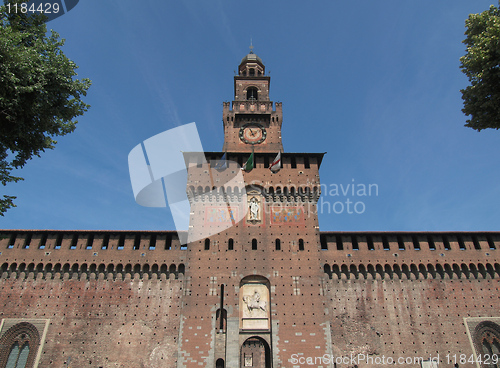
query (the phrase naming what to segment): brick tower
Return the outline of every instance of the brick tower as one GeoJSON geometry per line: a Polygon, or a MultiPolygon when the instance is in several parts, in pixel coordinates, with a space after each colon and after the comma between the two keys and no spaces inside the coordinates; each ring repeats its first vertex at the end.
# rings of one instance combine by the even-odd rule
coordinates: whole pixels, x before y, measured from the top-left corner
{"type": "Polygon", "coordinates": [[[188,191],[191,201],[190,231],[198,240],[188,245],[187,261],[191,266],[186,272],[186,285],[180,335],[179,367],[198,367],[200,363],[208,367],[284,367],[291,355],[312,352],[318,356],[329,353],[329,325],[325,312],[321,281],[324,273],[319,261],[321,252],[316,204],[319,196],[319,167],[324,154],[306,153],[284,153],[281,138],[282,114],[281,103],[273,103],[269,97],[270,77],[265,75],[265,67],[261,59],[251,51],[241,62],[234,80],[234,102],[224,102],[223,114],[224,138],[223,152],[206,153],[207,163],[201,163],[196,155],[185,154],[188,165],[188,191]],[[240,179],[229,185],[221,173],[213,168],[215,159],[220,159],[224,153],[229,161],[225,172],[234,175],[239,173],[251,154],[254,158],[253,168],[247,168],[240,179]],[[269,168],[280,151],[282,163],[280,171],[273,173],[269,168]]]}

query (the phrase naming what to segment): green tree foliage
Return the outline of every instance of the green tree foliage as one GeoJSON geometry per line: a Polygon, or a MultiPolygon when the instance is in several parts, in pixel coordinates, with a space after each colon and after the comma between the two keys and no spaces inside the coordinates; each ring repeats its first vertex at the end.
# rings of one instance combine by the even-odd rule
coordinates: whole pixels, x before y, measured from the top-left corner
{"type": "MultiPolygon", "coordinates": [[[[64,39],[59,39],[59,35],[52,31],[48,36],[44,16],[35,14],[9,13],[5,5],[0,7],[0,181],[4,186],[11,182],[17,182],[23,178],[12,175],[12,170],[22,168],[31,157],[38,156],[47,149],[54,148],[56,136],[62,136],[73,131],[77,122],[74,118],[83,114],[89,106],[81,101],[81,96],[85,96],[91,82],[87,79],[75,79],[77,66],[63,54],[61,48],[64,43],[64,39]]],[[[9,208],[14,207],[13,196],[5,195],[0,200],[0,216],[9,208]]],[[[17,0],[10,3],[21,2],[17,0]]]]}
{"type": "Polygon", "coordinates": [[[470,117],[465,125],[479,131],[488,128],[500,129],[500,12],[499,8],[491,5],[490,9],[479,14],[471,14],[466,21],[466,38],[463,42],[467,47],[466,55],[460,58],[462,71],[468,76],[471,85],[461,91],[464,102],[463,112],[470,117]]]}

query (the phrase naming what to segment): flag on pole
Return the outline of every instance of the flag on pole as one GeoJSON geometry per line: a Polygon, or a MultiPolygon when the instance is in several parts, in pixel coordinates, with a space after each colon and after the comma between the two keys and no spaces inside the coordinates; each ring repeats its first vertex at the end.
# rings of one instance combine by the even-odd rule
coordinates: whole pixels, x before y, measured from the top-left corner
{"type": "Polygon", "coordinates": [[[269,167],[270,171],[273,173],[277,173],[281,168],[281,152],[279,152],[276,157],[273,161],[269,167]]]}
{"type": "Polygon", "coordinates": [[[247,172],[249,172],[253,169],[254,165],[254,153],[252,152],[250,156],[241,169],[247,172]]]}
{"type": "Polygon", "coordinates": [[[227,167],[226,153],[224,153],[220,160],[217,160],[214,166],[214,169],[218,171],[222,171],[226,169],[227,167]]]}

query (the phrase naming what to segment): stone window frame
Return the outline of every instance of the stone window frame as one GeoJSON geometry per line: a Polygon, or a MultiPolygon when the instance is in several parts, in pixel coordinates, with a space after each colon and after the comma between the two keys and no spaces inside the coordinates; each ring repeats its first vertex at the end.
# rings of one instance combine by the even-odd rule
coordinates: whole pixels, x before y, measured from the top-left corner
{"type": "MultiPolygon", "coordinates": [[[[483,357],[483,340],[488,334],[490,339],[492,335],[500,344],[500,317],[470,317],[468,318],[464,318],[464,322],[467,330],[467,334],[472,348],[477,368],[491,368],[495,365],[486,365],[479,362],[478,356],[483,357]]],[[[500,366],[500,361],[499,363],[495,366],[500,366]]]]}
{"type": "Polygon", "coordinates": [[[7,318],[1,320],[0,327],[0,366],[6,366],[10,354],[15,344],[21,348],[28,342],[29,352],[25,368],[37,368],[38,366],[45,339],[50,319],[13,319],[7,318]]]}

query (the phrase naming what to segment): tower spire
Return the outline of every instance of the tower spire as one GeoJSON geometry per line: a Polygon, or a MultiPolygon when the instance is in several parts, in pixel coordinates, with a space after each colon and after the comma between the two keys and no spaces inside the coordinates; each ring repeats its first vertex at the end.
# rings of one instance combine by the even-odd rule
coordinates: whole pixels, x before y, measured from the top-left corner
{"type": "Polygon", "coordinates": [[[252,39],[251,37],[250,48],[249,46],[250,50],[250,54],[253,54],[253,50],[254,46],[253,45],[252,39]]]}

